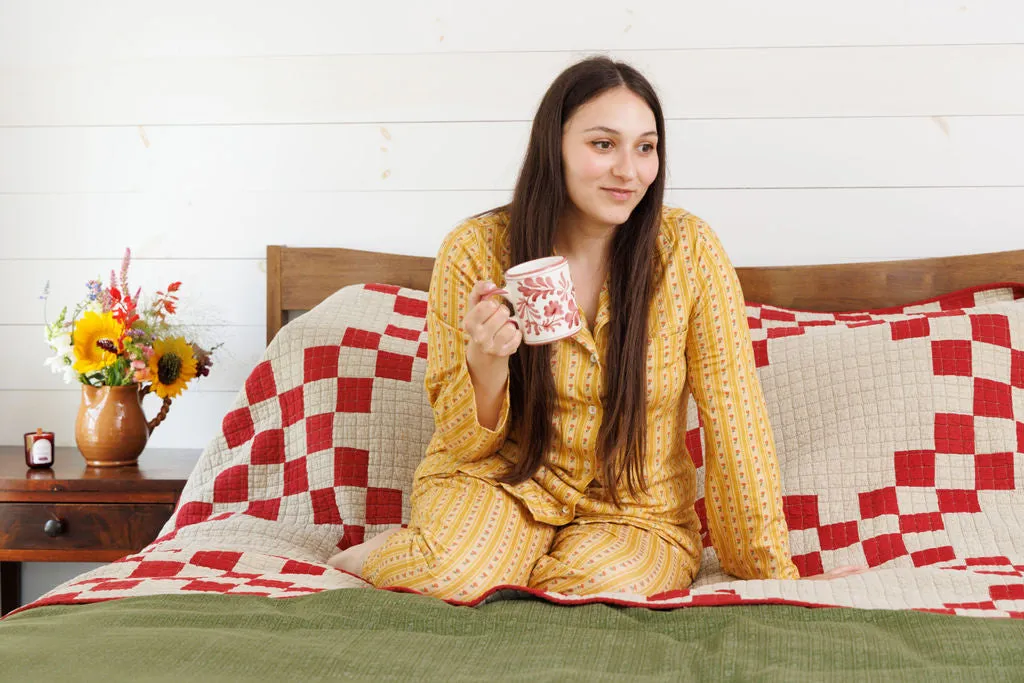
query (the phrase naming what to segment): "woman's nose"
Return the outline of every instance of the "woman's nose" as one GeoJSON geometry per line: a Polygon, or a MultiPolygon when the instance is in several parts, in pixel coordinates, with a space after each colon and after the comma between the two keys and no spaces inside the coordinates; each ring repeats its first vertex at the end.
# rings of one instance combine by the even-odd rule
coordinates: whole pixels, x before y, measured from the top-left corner
{"type": "Polygon", "coordinates": [[[636,178],[636,168],[630,155],[627,153],[621,155],[613,168],[613,174],[620,178],[631,181],[636,178]]]}

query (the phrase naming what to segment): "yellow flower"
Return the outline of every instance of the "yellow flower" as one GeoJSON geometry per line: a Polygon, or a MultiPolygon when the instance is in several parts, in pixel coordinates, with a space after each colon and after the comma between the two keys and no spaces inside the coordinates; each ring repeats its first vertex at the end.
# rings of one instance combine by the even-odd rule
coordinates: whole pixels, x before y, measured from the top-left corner
{"type": "Polygon", "coordinates": [[[74,363],[73,368],[76,372],[85,373],[100,371],[114,363],[117,359],[120,342],[124,332],[122,325],[114,319],[111,313],[86,312],[74,325],[73,332],[74,363]]]}
{"type": "Polygon", "coordinates": [[[173,398],[177,396],[185,389],[186,385],[196,374],[196,360],[191,346],[181,337],[153,341],[153,353],[149,362],[149,367],[152,384],[152,390],[161,398],[173,398]]]}

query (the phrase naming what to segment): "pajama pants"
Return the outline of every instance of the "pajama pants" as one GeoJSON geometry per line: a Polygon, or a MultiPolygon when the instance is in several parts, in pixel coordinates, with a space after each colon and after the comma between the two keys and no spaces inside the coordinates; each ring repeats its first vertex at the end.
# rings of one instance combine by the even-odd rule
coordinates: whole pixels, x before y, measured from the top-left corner
{"type": "Polygon", "coordinates": [[[652,532],[612,520],[581,517],[562,527],[536,522],[521,502],[496,484],[466,474],[427,478],[417,482],[409,527],[389,535],[384,545],[368,555],[361,575],[376,587],[403,587],[444,599],[472,602],[499,585],[516,585],[569,594],[589,594],[601,592],[624,592],[647,595],[686,588],[690,584],[692,560],[682,548],[652,532]]]}

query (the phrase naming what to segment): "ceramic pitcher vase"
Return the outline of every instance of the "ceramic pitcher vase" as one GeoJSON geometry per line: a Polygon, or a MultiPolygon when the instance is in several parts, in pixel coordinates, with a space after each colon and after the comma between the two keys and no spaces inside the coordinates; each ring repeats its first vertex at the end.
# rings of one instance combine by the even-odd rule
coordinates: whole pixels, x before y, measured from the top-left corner
{"type": "Polygon", "coordinates": [[[82,386],[82,396],[75,427],[76,443],[87,464],[93,467],[112,467],[136,465],[152,431],[165,418],[172,399],[166,398],[159,413],[153,420],[147,421],[142,408],[142,398],[148,391],[148,386],[143,389],[137,384],[122,386],[82,386]]]}

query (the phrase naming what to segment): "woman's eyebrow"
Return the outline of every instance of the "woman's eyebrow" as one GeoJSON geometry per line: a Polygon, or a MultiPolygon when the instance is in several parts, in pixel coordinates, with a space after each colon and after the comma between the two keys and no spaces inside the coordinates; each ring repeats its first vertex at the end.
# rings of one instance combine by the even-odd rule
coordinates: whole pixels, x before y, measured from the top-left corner
{"type": "MultiPolygon", "coordinates": [[[[612,128],[604,126],[595,126],[582,131],[584,132],[599,131],[614,135],[617,135],[621,136],[621,132],[612,128]]],[[[657,136],[657,131],[652,130],[644,133],[638,137],[657,136]]]]}

